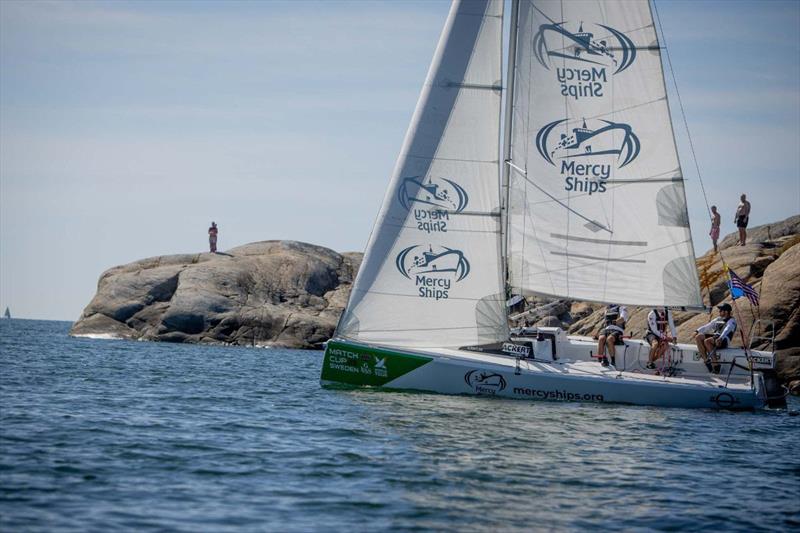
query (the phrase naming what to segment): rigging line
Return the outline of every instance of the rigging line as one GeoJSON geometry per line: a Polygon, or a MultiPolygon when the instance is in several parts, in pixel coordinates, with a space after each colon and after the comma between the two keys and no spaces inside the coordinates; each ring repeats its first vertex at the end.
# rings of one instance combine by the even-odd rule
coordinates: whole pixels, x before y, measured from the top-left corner
{"type": "Polygon", "coordinates": [[[613,233],[613,231],[594,220],[590,219],[573,209],[563,202],[539,186],[528,177],[526,173],[511,163],[507,163],[522,176],[525,181],[539,190],[547,196],[570,212],[589,223],[596,226],[601,229],[606,231],[609,233],[613,233]]]}
{"type": "MultiPolygon", "coordinates": [[[[569,213],[571,209],[569,205],[571,200],[571,191],[567,191],[567,203],[565,206],[568,212],[566,215],[566,235],[570,234],[570,221],[569,213]]],[[[567,259],[566,264],[566,274],[565,272],[566,290],[567,294],[570,294],[570,274],[569,269],[571,260],[567,259]]],[[[565,93],[564,98],[564,115],[565,121],[569,116],[569,104],[567,95],[565,93]]],[[[561,19],[564,20],[564,0],[560,0],[560,5],[561,19]]],[[[570,241],[567,239],[564,246],[564,249],[568,254],[570,250],[570,241]]],[[[566,69],[566,54],[562,59],[562,68],[566,69]]],[[[561,33],[562,48],[565,44],[565,35],[561,33]]],[[[597,224],[596,222],[591,221],[589,222],[597,224]]]]}
{"type": "Polygon", "coordinates": [[[666,57],[676,94],[682,118],[687,135],[692,156],[696,171],[698,176],[707,210],[710,216],[711,212],[701,173],[688,123],[679,90],[678,89],[677,80],[674,71],[661,20],[656,1],[652,0],[661,36],[664,43],[664,47],[666,57]]]}
{"type": "MultiPolygon", "coordinates": [[[[701,188],[702,193],[708,216],[712,216],[711,210],[695,150],[692,138],[678,86],[677,81],[662,24],[661,19],[656,0],[653,0],[653,7],[664,47],[665,52],[679,107],[689,143],[693,161],[701,188]]],[[[724,266],[726,263],[721,247],[718,251],[724,266]]],[[[710,293],[709,291],[709,306],[712,305],[710,293]]],[[[732,298],[735,307],[736,305],[735,300],[732,298]]]]}

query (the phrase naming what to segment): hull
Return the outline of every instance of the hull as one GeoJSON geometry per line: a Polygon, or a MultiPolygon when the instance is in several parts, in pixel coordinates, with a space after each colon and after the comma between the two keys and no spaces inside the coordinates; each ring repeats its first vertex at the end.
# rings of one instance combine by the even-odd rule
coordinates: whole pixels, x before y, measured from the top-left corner
{"type": "Polygon", "coordinates": [[[366,386],[397,390],[425,391],[446,394],[495,396],[514,399],[628,404],[667,407],[751,410],[765,406],[766,397],[760,374],[756,373],[753,380],[726,380],[719,376],[704,376],[700,378],[654,376],[603,367],[592,361],[558,361],[548,362],[466,352],[458,350],[401,350],[366,345],[335,339],[326,346],[321,379],[322,386],[366,386]]]}

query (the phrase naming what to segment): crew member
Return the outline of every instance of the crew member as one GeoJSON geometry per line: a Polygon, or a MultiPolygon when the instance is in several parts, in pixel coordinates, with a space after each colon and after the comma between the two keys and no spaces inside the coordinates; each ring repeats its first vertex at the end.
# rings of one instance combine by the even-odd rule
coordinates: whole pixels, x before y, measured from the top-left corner
{"type": "Polygon", "coordinates": [[[650,346],[649,358],[646,367],[649,369],[655,369],[655,361],[663,356],[666,351],[669,342],[677,343],[677,334],[673,319],[672,313],[667,307],[660,309],[653,308],[648,314],[647,319],[647,328],[645,339],[650,346]]]}
{"type": "Polygon", "coordinates": [[[727,348],[732,339],[737,327],[736,320],[731,316],[732,310],[730,304],[724,303],[717,306],[720,316],[696,330],[695,340],[700,354],[704,361],[709,372],[720,373],[719,357],[716,350],[727,348]]]}
{"type": "Polygon", "coordinates": [[[622,339],[624,332],[625,324],[628,317],[628,312],[626,307],[618,304],[612,304],[607,306],[603,317],[604,325],[598,339],[598,355],[603,366],[609,366],[609,361],[606,355],[606,349],[611,358],[611,364],[615,366],[615,344],[623,345],[622,339]]]}

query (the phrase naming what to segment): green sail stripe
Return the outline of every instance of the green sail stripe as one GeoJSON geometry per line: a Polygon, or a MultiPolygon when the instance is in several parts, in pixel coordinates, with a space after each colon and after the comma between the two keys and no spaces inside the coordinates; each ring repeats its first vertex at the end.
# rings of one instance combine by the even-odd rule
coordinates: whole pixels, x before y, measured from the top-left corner
{"type": "Polygon", "coordinates": [[[338,341],[332,341],[327,344],[322,369],[321,380],[325,382],[334,382],[360,386],[381,386],[430,362],[433,358],[397,352],[385,349],[354,345],[338,341]]]}

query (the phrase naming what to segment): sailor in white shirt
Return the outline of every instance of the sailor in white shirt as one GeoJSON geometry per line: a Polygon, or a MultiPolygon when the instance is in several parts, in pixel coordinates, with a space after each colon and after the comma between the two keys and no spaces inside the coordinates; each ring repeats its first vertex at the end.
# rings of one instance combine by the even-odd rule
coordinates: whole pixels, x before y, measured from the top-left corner
{"type": "Polygon", "coordinates": [[[650,351],[647,366],[648,369],[654,369],[656,360],[662,357],[667,348],[667,343],[672,342],[677,343],[677,334],[673,319],[672,313],[667,307],[660,309],[653,309],[648,313],[647,320],[647,330],[645,339],[650,346],[650,351]]]}
{"type": "Polygon", "coordinates": [[[727,348],[732,339],[737,327],[736,321],[731,315],[732,309],[729,304],[725,303],[718,306],[720,316],[696,330],[695,340],[700,354],[705,361],[707,368],[715,373],[719,373],[720,369],[720,365],[716,364],[719,359],[716,353],[717,350],[727,348]]]}
{"type": "Polygon", "coordinates": [[[598,338],[598,355],[603,366],[608,366],[609,362],[606,356],[606,349],[611,358],[611,364],[615,366],[615,345],[623,345],[622,339],[626,322],[628,317],[628,312],[625,306],[614,304],[607,306],[604,316],[604,326],[598,338]]]}

